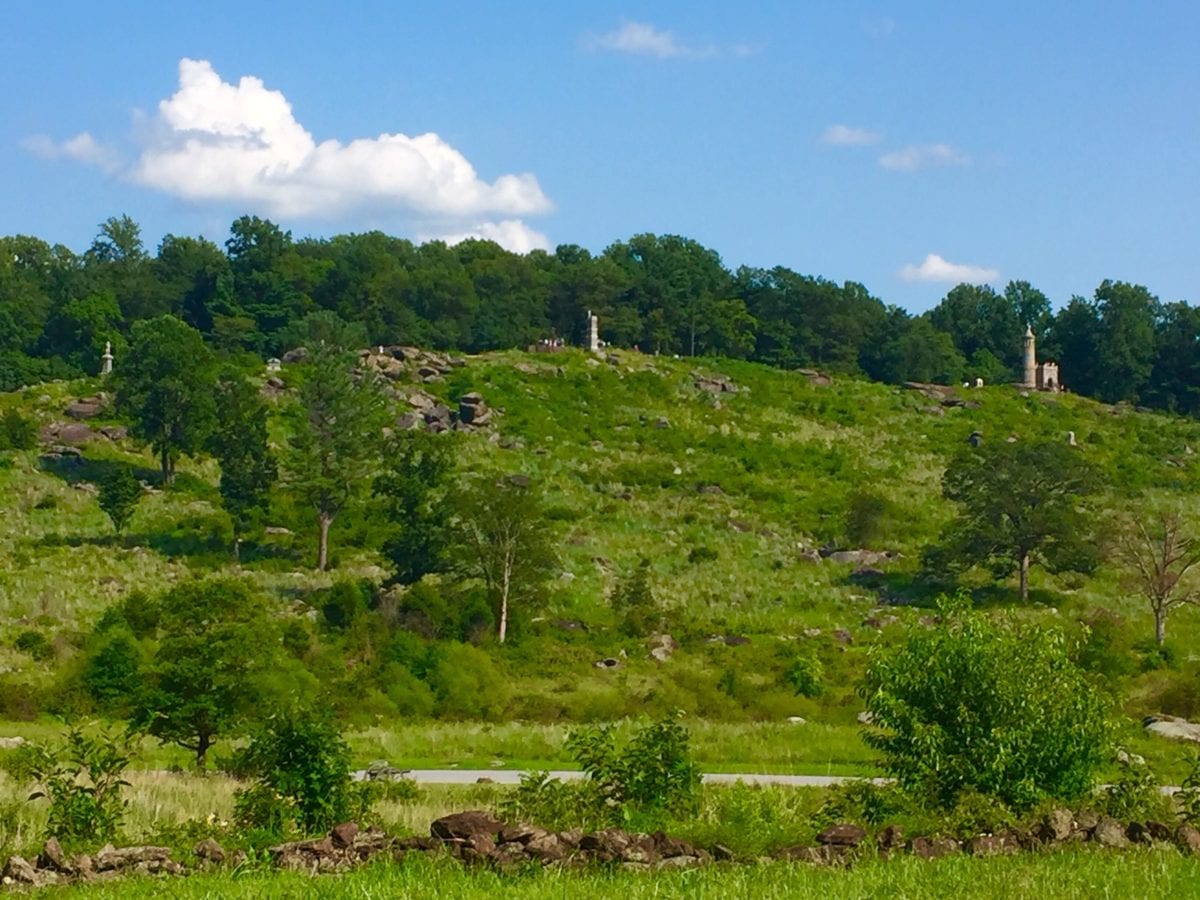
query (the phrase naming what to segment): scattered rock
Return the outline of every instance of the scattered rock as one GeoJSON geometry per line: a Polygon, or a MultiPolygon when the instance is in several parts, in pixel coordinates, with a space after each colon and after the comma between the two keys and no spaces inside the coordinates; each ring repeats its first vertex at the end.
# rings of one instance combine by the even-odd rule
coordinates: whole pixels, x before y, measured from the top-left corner
{"type": "Polygon", "coordinates": [[[817,835],[818,842],[823,845],[853,848],[858,846],[866,836],[866,830],[857,825],[849,823],[838,823],[827,828],[817,835]]]}
{"type": "Polygon", "coordinates": [[[1182,852],[1188,855],[1195,856],[1200,856],[1200,830],[1188,824],[1184,824],[1179,826],[1175,834],[1175,842],[1182,852]]]}
{"type": "Polygon", "coordinates": [[[1101,818],[1091,832],[1091,840],[1103,847],[1116,848],[1124,848],[1130,845],[1124,828],[1118,821],[1106,816],[1101,818]]]}
{"type": "Polygon", "coordinates": [[[881,853],[887,854],[904,848],[905,843],[903,830],[900,826],[892,824],[886,827],[879,833],[877,840],[877,846],[881,853]]]}
{"type": "Polygon", "coordinates": [[[854,639],[850,631],[844,628],[836,628],[832,633],[835,640],[839,643],[846,645],[852,644],[854,639]]]}
{"type": "Polygon", "coordinates": [[[703,391],[716,395],[724,393],[738,393],[738,387],[731,379],[723,375],[705,375],[693,371],[693,379],[695,387],[703,391]]]}
{"type": "Polygon", "coordinates": [[[1017,841],[1007,834],[986,834],[977,836],[968,842],[967,849],[972,856],[989,856],[1011,854],[1016,852],[1020,849],[1017,841]]]}
{"type": "Polygon", "coordinates": [[[909,849],[912,854],[924,859],[935,859],[960,852],[961,848],[959,842],[952,838],[944,837],[916,837],[909,842],[909,849]]]}
{"type": "Polygon", "coordinates": [[[1150,716],[1143,720],[1143,724],[1147,732],[1171,739],[1200,743],[1200,724],[1193,723],[1181,718],[1159,714],[1150,716]]]}
{"type": "Polygon", "coordinates": [[[7,881],[11,878],[11,883],[35,885],[43,884],[43,880],[33,865],[21,856],[14,855],[9,858],[2,872],[2,877],[7,881]]]}
{"type": "Polygon", "coordinates": [[[19,736],[13,736],[11,737],[0,737],[0,750],[5,750],[16,749],[22,746],[26,743],[26,738],[19,736]]]}
{"type": "Polygon", "coordinates": [[[594,667],[601,669],[614,669],[620,666],[620,660],[610,657],[598,660],[594,663],[594,667]]]}
{"type": "Polygon", "coordinates": [[[74,867],[69,862],[59,843],[53,836],[46,841],[42,852],[37,859],[37,867],[41,869],[51,869],[63,873],[68,873],[74,871],[74,867]]]}
{"type": "Polygon", "coordinates": [[[338,825],[333,828],[330,833],[331,840],[334,846],[338,848],[343,849],[353,846],[355,839],[359,832],[359,827],[357,823],[353,822],[346,822],[338,825]]]}
{"type": "Polygon", "coordinates": [[[70,417],[79,420],[89,419],[99,416],[103,412],[106,399],[101,393],[93,396],[79,399],[71,403],[65,408],[64,413],[70,417]]]}
{"type": "Polygon", "coordinates": [[[670,634],[656,634],[651,636],[648,642],[648,648],[651,657],[660,662],[665,662],[669,660],[675,651],[679,649],[679,645],[670,634]]]}
{"type": "Polygon", "coordinates": [[[201,861],[218,865],[223,863],[226,858],[226,853],[224,849],[214,838],[209,837],[202,840],[196,844],[193,850],[194,855],[201,861]]]}
{"type": "Polygon", "coordinates": [[[482,834],[499,835],[506,825],[496,819],[487,811],[473,810],[449,815],[435,820],[431,825],[431,836],[445,840],[450,839],[469,839],[482,834]]]}
{"type": "Polygon", "coordinates": [[[1046,815],[1035,831],[1035,835],[1044,842],[1059,842],[1067,840],[1071,835],[1075,827],[1074,818],[1070,810],[1063,808],[1056,808],[1046,815]]]}

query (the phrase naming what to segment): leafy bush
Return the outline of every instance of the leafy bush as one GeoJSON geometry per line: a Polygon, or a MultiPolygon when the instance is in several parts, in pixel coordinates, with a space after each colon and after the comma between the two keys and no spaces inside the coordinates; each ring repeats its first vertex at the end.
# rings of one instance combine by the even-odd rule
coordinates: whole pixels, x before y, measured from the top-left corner
{"type": "Polygon", "coordinates": [[[876,546],[888,536],[893,505],[885,498],[868,490],[860,489],[851,495],[848,501],[845,517],[845,539],[851,547],[867,547],[876,546]]]}
{"type": "Polygon", "coordinates": [[[288,824],[294,824],[305,834],[320,832],[355,816],[359,809],[361,791],[351,781],[349,747],[329,719],[310,713],[299,713],[288,716],[278,716],[269,721],[242,752],[237,767],[255,777],[255,784],[236,794],[235,817],[242,826],[283,832],[288,824]]]}
{"type": "Polygon", "coordinates": [[[874,657],[859,690],[876,725],[863,739],[884,754],[884,767],[903,786],[948,809],[962,791],[972,790],[998,798],[1015,809],[1027,809],[1043,798],[1073,799],[1088,793],[1106,756],[1109,733],[1107,706],[1084,672],[1070,658],[1062,631],[1022,625],[1010,618],[993,619],[968,609],[967,599],[940,600],[941,624],[927,630],[914,623],[902,644],[879,651],[874,657]]]}
{"type": "Polygon", "coordinates": [[[1180,812],[1180,816],[1185,822],[1194,826],[1200,825],[1200,753],[1193,757],[1191,767],[1188,774],[1183,781],[1180,789],[1175,796],[1180,812]]]}
{"type": "Polygon", "coordinates": [[[693,548],[688,552],[688,563],[695,565],[718,560],[720,555],[717,550],[706,545],[701,545],[693,548]]]}
{"type": "Polygon", "coordinates": [[[127,806],[121,797],[121,789],[129,784],[122,777],[134,755],[137,735],[130,732],[120,733],[72,725],[60,745],[55,747],[37,746],[28,772],[40,787],[28,799],[47,798],[50,804],[46,828],[48,834],[65,842],[102,841],[114,839],[119,829],[127,806]]]}
{"type": "Polygon", "coordinates": [[[600,800],[605,806],[630,812],[635,811],[664,810],[677,813],[687,812],[694,808],[700,784],[700,773],[689,752],[689,732],[674,716],[656,721],[635,733],[624,748],[618,748],[612,726],[590,726],[570,733],[566,746],[596,788],[600,800]]]}
{"type": "Polygon", "coordinates": [[[1119,770],[1119,776],[1103,790],[1102,803],[1104,811],[1114,818],[1124,821],[1165,818],[1164,813],[1168,811],[1168,804],[1162,794],[1157,780],[1143,758],[1119,749],[1116,758],[1119,770]]]}
{"type": "Polygon", "coordinates": [[[436,698],[436,711],[440,717],[495,720],[503,711],[509,695],[506,679],[502,676],[492,659],[486,652],[468,644],[449,643],[436,646],[431,652],[431,663],[426,679],[436,698]]]}
{"type": "Polygon", "coordinates": [[[11,450],[25,450],[34,449],[37,445],[37,426],[34,420],[23,415],[15,409],[8,409],[0,418],[0,451],[11,450]]]}
{"type": "Polygon", "coordinates": [[[912,808],[912,798],[894,785],[879,785],[865,779],[852,779],[829,787],[815,818],[820,825],[827,825],[845,821],[860,822],[870,825],[879,825],[910,812],[912,808]]]}
{"type": "Polygon", "coordinates": [[[142,494],[141,485],[128,466],[113,467],[100,481],[98,497],[100,508],[108,515],[117,533],[121,534],[132,517],[142,494]]]}
{"type": "Polygon", "coordinates": [[[43,633],[31,629],[27,629],[20,632],[14,640],[13,646],[19,651],[26,653],[35,659],[41,661],[51,658],[54,653],[52,645],[43,633]]]}
{"type": "Polygon", "coordinates": [[[811,655],[797,655],[788,667],[784,676],[787,683],[794,691],[798,695],[812,698],[820,695],[823,690],[823,667],[819,659],[811,655]]]}
{"type": "Polygon", "coordinates": [[[89,696],[104,710],[121,711],[128,709],[135,701],[144,684],[142,669],[144,664],[142,652],[135,639],[125,630],[114,630],[102,634],[97,645],[85,661],[82,673],[82,682],[89,696]]]}

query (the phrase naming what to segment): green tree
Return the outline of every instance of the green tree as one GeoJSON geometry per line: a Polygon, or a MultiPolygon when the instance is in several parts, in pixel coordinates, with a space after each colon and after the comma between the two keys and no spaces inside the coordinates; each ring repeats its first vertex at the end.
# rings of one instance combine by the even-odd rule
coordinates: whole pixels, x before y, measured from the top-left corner
{"type": "Polygon", "coordinates": [[[1027,809],[1046,797],[1070,802],[1087,795],[1108,755],[1109,733],[1106,704],[1085,673],[1071,659],[1070,648],[1062,632],[969,610],[967,600],[941,601],[940,622],[931,629],[913,622],[901,644],[876,651],[859,690],[872,717],[872,727],[863,737],[870,746],[882,752],[885,770],[904,788],[948,808],[963,791],[978,791],[1018,809],[1027,809]]]}
{"type": "Polygon", "coordinates": [[[215,580],[184,583],[167,593],[162,600],[158,647],[146,676],[147,686],[135,710],[133,721],[163,742],[174,743],[194,753],[197,768],[203,768],[208,752],[220,736],[237,735],[264,705],[263,677],[279,667],[278,638],[262,597],[238,580],[215,580]]]}
{"type": "Polygon", "coordinates": [[[232,521],[234,558],[238,558],[241,539],[267,508],[270,489],[276,478],[277,468],[268,445],[267,408],[259,393],[245,377],[233,370],[225,370],[219,379],[216,390],[216,424],[209,440],[209,450],[219,462],[221,470],[219,489],[223,504],[232,521]]]}
{"type": "Polygon", "coordinates": [[[199,332],[172,316],[163,316],[137,323],[133,326],[129,353],[124,363],[114,374],[117,408],[130,422],[130,431],[136,437],[147,442],[159,457],[164,484],[173,483],[176,461],[181,453],[193,453],[202,446],[212,427],[215,409],[214,399],[215,369],[212,355],[199,332]]]}
{"type": "Polygon", "coordinates": [[[454,501],[456,558],[461,572],[484,583],[496,615],[498,642],[505,643],[512,605],[533,606],[543,598],[548,580],[556,563],[552,532],[539,496],[534,488],[524,486],[509,479],[494,484],[474,483],[459,491],[454,501]]]}
{"type": "Polygon", "coordinates": [[[385,468],[375,479],[374,492],[381,501],[392,532],[384,543],[384,552],[392,562],[395,581],[404,584],[416,583],[425,575],[443,571],[446,566],[446,549],[449,536],[450,508],[444,501],[450,475],[454,470],[456,447],[453,434],[435,435],[422,431],[397,432],[388,442],[383,455],[385,468]]]}
{"type": "Polygon", "coordinates": [[[1095,469],[1074,449],[1064,443],[994,442],[959,454],[948,466],[943,477],[943,496],[959,504],[959,513],[943,533],[941,541],[927,552],[925,562],[928,571],[955,570],[976,565],[986,565],[998,576],[1018,572],[1021,600],[1028,599],[1028,575],[1031,564],[1037,559],[1053,571],[1090,571],[1096,562],[1091,517],[1083,505],[1100,483],[1095,469]]]}
{"type": "Polygon", "coordinates": [[[353,371],[354,355],[338,345],[322,342],[311,345],[298,400],[292,414],[292,434],[283,460],[287,484],[297,497],[316,513],[318,529],[317,568],[323,572],[328,565],[328,532],[337,515],[369,488],[380,458],[381,430],[387,418],[386,399],[374,374],[369,370],[353,371]]]}
{"type": "Polygon", "coordinates": [[[122,465],[113,467],[100,482],[98,494],[99,505],[111,520],[117,533],[121,534],[131,518],[141,497],[142,489],[137,479],[130,468],[122,465]]]}

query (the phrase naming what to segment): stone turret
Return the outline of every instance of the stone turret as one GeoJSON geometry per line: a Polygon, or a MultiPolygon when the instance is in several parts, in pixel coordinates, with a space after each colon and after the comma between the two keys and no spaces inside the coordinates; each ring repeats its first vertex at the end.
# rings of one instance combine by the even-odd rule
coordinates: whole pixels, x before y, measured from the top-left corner
{"type": "Polygon", "coordinates": [[[1035,339],[1031,326],[1028,324],[1023,340],[1023,385],[1027,388],[1037,388],[1037,371],[1035,339]]]}

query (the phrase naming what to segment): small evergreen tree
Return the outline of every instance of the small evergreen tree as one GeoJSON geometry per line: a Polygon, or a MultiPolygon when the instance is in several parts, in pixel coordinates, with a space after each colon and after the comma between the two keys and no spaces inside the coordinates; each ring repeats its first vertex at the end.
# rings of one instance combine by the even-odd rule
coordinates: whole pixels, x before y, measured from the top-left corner
{"type": "Polygon", "coordinates": [[[453,434],[434,435],[419,431],[406,431],[395,434],[387,445],[384,455],[384,471],[375,479],[374,494],[383,501],[384,513],[393,531],[384,544],[384,551],[393,564],[395,581],[404,584],[416,583],[425,575],[445,570],[449,527],[450,509],[444,501],[448,479],[453,470],[456,448],[453,434]]]}
{"type": "Polygon", "coordinates": [[[108,516],[112,522],[117,533],[121,534],[132,517],[141,496],[142,487],[128,466],[114,466],[100,481],[98,497],[100,507],[108,516]]]}

